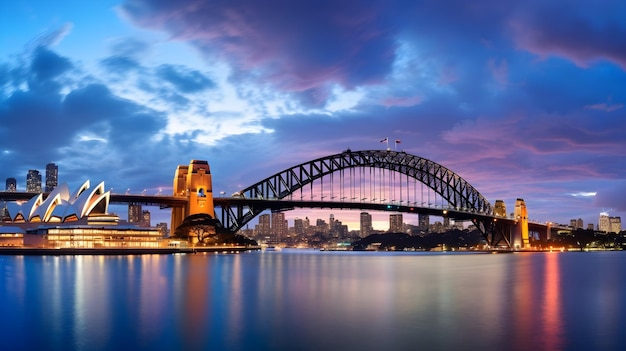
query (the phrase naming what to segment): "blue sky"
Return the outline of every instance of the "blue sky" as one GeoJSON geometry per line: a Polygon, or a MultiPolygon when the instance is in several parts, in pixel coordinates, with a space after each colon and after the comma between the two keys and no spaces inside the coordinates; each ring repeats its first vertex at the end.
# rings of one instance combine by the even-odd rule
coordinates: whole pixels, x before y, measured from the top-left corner
{"type": "MultiPolygon", "coordinates": [[[[516,197],[525,198],[531,219],[567,223],[572,217],[596,224],[601,210],[626,219],[626,4],[619,1],[459,1],[262,1],[37,1],[1,2],[0,8],[0,179],[15,177],[23,190],[27,169],[41,169],[51,160],[59,165],[59,177],[73,188],[86,179],[103,182],[115,192],[170,192],[175,166],[196,158],[209,161],[214,177],[214,190],[232,193],[290,166],[350,148],[354,150],[381,148],[380,138],[402,139],[402,149],[442,164],[464,177],[492,203],[501,198],[512,208],[516,197]]],[[[356,216],[335,212],[335,217],[354,224],[356,216]]],[[[301,211],[286,214],[288,218],[307,215],[301,211]]],[[[328,217],[318,210],[312,217],[328,217]]]]}

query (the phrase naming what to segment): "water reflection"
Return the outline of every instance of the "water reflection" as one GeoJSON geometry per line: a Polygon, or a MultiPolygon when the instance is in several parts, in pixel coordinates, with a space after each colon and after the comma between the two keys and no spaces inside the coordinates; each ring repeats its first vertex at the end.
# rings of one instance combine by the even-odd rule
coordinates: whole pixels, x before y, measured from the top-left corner
{"type": "Polygon", "coordinates": [[[32,257],[0,256],[0,298],[3,304],[0,330],[12,349],[77,350],[149,349],[154,350],[185,349],[281,350],[297,348],[301,350],[337,349],[398,350],[419,348],[432,350],[455,349],[538,349],[542,350],[617,349],[626,317],[626,255],[605,253],[581,254],[560,253],[499,255],[390,253],[323,253],[311,251],[285,251],[227,255],[119,256],[32,257]]]}

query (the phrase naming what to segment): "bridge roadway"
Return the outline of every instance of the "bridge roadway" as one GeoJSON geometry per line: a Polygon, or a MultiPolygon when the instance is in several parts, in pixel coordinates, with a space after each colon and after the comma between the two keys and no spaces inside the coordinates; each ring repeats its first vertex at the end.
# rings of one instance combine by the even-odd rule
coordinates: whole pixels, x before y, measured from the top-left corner
{"type": "MultiPolygon", "coordinates": [[[[214,205],[221,208],[230,207],[234,208],[244,206],[264,208],[274,211],[285,211],[297,208],[302,208],[368,210],[422,214],[449,218],[460,221],[485,220],[495,220],[514,225],[515,220],[508,218],[493,217],[492,215],[461,211],[447,208],[436,208],[395,204],[359,202],[340,202],[299,200],[251,199],[240,197],[214,197],[214,205]]],[[[182,207],[186,205],[188,200],[180,197],[159,195],[123,194],[112,193],[110,199],[111,203],[118,204],[134,203],[149,206],[158,206],[162,209],[176,207],[182,207]]],[[[0,191],[0,201],[26,201],[32,198],[35,194],[26,192],[6,192],[0,191]]],[[[529,222],[529,231],[544,231],[548,228],[545,223],[529,222]]],[[[553,226],[552,230],[568,228],[553,226]]]]}

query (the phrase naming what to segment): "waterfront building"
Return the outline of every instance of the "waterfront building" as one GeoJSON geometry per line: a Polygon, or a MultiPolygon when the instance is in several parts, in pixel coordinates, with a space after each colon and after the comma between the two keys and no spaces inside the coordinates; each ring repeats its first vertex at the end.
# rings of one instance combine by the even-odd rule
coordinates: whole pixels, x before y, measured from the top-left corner
{"type": "Polygon", "coordinates": [[[389,217],[389,232],[394,233],[399,233],[403,232],[403,215],[399,213],[400,214],[390,214],[389,217]]]}
{"type": "Polygon", "coordinates": [[[144,228],[133,226],[122,226],[113,224],[111,225],[80,225],[58,226],[41,226],[36,228],[28,229],[24,235],[24,246],[31,247],[56,248],[158,248],[166,245],[162,240],[162,233],[156,228],[144,228]]]}
{"type": "Polygon", "coordinates": [[[42,189],[41,187],[41,183],[42,179],[41,180],[41,175],[38,170],[29,170],[26,177],[26,191],[32,193],[40,193],[42,189]]]}
{"type": "Polygon", "coordinates": [[[51,192],[58,184],[58,166],[53,163],[49,163],[46,165],[45,186],[45,192],[51,192]]]}
{"type": "Polygon", "coordinates": [[[7,178],[6,181],[6,185],[5,190],[8,192],[15,192],[17,189],[17,183],[15,178],[7,178]]]}
{"type": "Polygon", "coordinates": [[[372,234],[373,229],[372,220],[372,215],[367,212],[361,212],[360,215],[360,236],[361,238],[366,237],[372,234]]]}

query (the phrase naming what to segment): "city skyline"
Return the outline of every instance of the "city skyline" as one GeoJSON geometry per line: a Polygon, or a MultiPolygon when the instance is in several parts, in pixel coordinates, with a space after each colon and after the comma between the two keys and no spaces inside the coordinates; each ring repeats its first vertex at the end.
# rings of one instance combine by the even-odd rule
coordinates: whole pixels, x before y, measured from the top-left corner
{"type": "MultiPolygon", "coordinates": [[[[59,169],[59,179],[74,187],[86,180],[104,181],[116,192],[171,194],[174,169],[192,159],[207,160],[211,166],[215,194],[230,194],[293,165],[346,150],[397,148],[442,164],[462,176],[491,202],[503,199],[510,213],[517,198],[525,198],[530,219],[563,223],[579,218],[597,225],[599,212],[626,217],[626,91],[626,57],[623,48],[626,26],[622,17],[626,5],[617,1],[579,2],[530,2],[394,1],[269,3],[236,1],[220,4],[200,2],[179,1],[169,4],[139,0],[119,1],[110,0],[93,3],[29,1],[0,4],[0,87],[0,179],[16,178],[18,189],[25,189],[25,174],[54,160],[59,169]]],[[[341,218],[358,226],[359,210],[341,218]]],[[[299,210],[286,216],[304,218],[306,211],[299,210]]]]}

